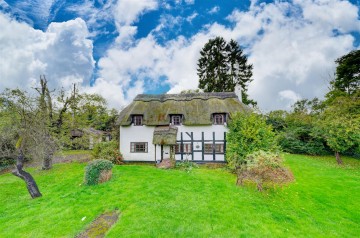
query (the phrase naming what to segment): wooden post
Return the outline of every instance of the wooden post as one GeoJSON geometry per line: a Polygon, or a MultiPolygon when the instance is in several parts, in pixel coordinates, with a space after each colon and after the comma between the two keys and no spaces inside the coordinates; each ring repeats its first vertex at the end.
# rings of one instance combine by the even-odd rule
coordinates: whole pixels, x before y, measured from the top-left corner
{"type": "Polygon", "coordinates": [[[204,132],[202,132],[202,160],[204,160],[204,132]]]}
{"type": "Polygon", "coordinates": [[[213,160],[215,161],[216,158],[215,153],[215,132],[213,132],[213,147],[212,145],[213,149],[212,147],[213,151],[213,160]]]}
{"type": "Polygon", "coordinates": [[[181,160],[183,160],[183,132],[181,132],[181,141],[180,146],[181,160]]]}
{"type": "Polygon", "coordinates": [[[223,145],[224,152],[223,150],[224,154],[224,161],[226,161],[226,132],[224,132],[224,147],[223,145]]]}
{"type": "Polygon", "coordinates": [[[193,142],[193,132],[191,132],[191,146],[192,160],[194,160],[194,152],[193,149],[194,151],[193,142]]]}

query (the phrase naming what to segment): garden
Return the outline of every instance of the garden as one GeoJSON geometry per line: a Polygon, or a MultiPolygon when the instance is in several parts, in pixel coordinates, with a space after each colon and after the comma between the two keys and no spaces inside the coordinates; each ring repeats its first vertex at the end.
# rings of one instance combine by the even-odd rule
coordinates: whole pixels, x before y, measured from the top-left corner
{"type": "Polygon", "coordinates": [[[107,233],[107,237],[281,237],[356,237],[360,232],[359,200],[360,194],[360,160],[343,156],[344,166],[339,166],[333,156],[311,156],[284,154],[285,166],[293,172],[295,181],[281,188],[269,188],[259,193],[255,185],[243,186],[236,186],[236,175],[231,173],[225,168],[208,168],[204,166],[190,170],[177,169],[161,170],[151,165],[115,165],[112,170],[113,174],[110,181],[94,186],[84,186],[84,175],[86,163],[73,162],[54,165],[51,170],[41,170],[37,168],[27,169],[32,173],[40,188],[43,196],[36,199],[31,199],[23,181],[8,173],[0,175],[0,228],[0,237],[75,237],[89,227],[92,221],[105,212],[118,211],[119,219],[107,233]]]}

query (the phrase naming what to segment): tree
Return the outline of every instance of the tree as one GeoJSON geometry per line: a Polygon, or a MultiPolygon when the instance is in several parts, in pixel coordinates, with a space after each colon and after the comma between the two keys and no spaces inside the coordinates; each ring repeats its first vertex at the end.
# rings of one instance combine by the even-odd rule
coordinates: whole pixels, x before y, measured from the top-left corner
{"type": "Polygon", "coordinates": [[[320,133],[316,129],[315,122],[319,114],[321,114],[323,110],[323,103],[315,97],[313,100],[303,99],[296,102],[293,104],[291,112],[279,111],[273,111],[267,115],[267,123],[273,126],[277,134],[277,139],[279,144],[285,152],[303,154],[319,155],[323,154],[327,154],[330,152],[326,146],[326,144],[320,133]]]}
{"type": "Polygon", "coordinates": [[[206,92],[234,92],[237,85],[241,87],[242,91],[242,101],[246,104],[256,105],[256,102],[248,98],[247,89],[248,85],[251,81],[253,65],[247,63],[247,57],[244,55],[242,50],[236,41],[232,40],[228,43],[221,37],[217,37],[209,40],[204,46],[200,52],[201,57],[199,58],[197,66],[198,66],[197,70],[199,78],[199,88],[204,90],[206,92]]]}
{"type": "Polygon", "coordinates": [[[16,159],[16,165],[12,173],[26,182],[26,186],[32,198],[34,198],[42,196],[34,179],[31,174],[23,170],[25,159],[26,156],[31,157],[36,156],[40,146],[47,143],[42,136],[37,130],[38,120],[38,115],[35,109],[36,102],[31,98],[26,95],[26,93],[19,90],[6,90],[1,96],[3,102],[2,115],[2,122],[6,121],[0,129],[0,157],[6,157],[16,159]]]}
{"type": "Polygon", "coordinates": [[[53,130],[53,114],[52,97],[49,90],[47,85],[48,81],[46,80],[45,75],[40,76],[40,88],[34,88],[39,93],[39,97],[37,99],[38,105],[37,109],[38,117],[37,115],[38,121],[36,126],[37,128],[38,137],[40,134],[44,141],[48,142],[45,144],[40,142],[39,146],[44,146],[38,150],[37,157],[41,158],[43,162],[42,169],[47,170],[52,168],[52,158],[55,152],[56,148],[56,144],[51,134],[53,130]]]}
{"type": "Polygon", "coordinates": [[[341,57],[336,60],[337,66],[335,75],[335,79],[330,82],[332,87],[331,93],[335,93],[332,91],[336,91],[340,92],[348,94],[346,95],[351,95],[357,91],[360,87],[360,50],[355,50],[341,57]]]}
{"type": "Polygon", "coordinates": [[[324,112],[318,120],[317,123],[317,127],[320,132],[323,136],[326,141],[327,145],[334,151],[336,159],[338,164],[343,164],[343,161],[341,159],[340,154],[351,149],[357,150],[359,153],[360,151],[360,92],[359,90],[351,96],[344,96],[335,98],[330,105],[327,106],[324,112]]]}
{"type": "Polygon", "coordinates": [[[228,125],[229,131],[227,135],[227,141],[226,158],[228,162],[230,168],[234,169],[243,163],[247,155],[254,152],[261,150],[268,151],[274,151],[278,149],[277,144],[275,138],[275,134],[272,130],[271,126],[266,124],[265,119],[260,115],[253,113],[236,113],[231,116],[231,120],[228,125]]]}

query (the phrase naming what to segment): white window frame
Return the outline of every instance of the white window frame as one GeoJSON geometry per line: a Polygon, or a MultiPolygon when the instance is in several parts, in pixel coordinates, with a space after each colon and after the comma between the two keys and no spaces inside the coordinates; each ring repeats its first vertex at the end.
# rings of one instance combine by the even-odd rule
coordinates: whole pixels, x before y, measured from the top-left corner
{"type": "Polygon", "coordinates": [[[141,115],[134,115],[133,118],[133,125],[136,126],[142,126],[143,124],[143,116],[141,115]]]}
{"type": "Polygon", "coordinates": [[[224,125],[225,123],[225,115],[223,114],[214,114],[213,117],[213,124],[216,125],[224,125]],[[220,121],[221,119],[221,123],[220,121]]]}
{"type": "Polygon", "coordinates": [[[148,153],[148,142],[130,142],[130,152],[133,153],[148,153]],[[143,146],[143,149],[139,147],[142,146],[143,146]]]}

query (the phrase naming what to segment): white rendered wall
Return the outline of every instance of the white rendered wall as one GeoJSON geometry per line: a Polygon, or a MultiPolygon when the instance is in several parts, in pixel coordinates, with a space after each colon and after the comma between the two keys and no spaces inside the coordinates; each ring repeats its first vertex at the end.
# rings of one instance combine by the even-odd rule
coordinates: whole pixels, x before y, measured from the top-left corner
{"type": "MultiPolygon", "coordinates": [[[[153,139],[154,126],[137,126],[131,125],[126,127],[120,126],[120,151],[122,154],[125,161],[155,161],[155,147],[152,143],[153,139]],[[130,142],[148,142],[148,153],[131,153],[131,149],[130,142]]],[[[160,146],[157,146],[157,153],[161,153],[159,152],[160,146]]]]}
{"type": "MultiPolygon", "coordinates": [[[[155,161],[155,145],[152,144],[154,128],[154,126],[137,126],[131,125],[126,127],[120,126],[120,151],[123,156],[125,161],[155,161]],[[148,153],[130,153],[130,142],[148,142],[148,153]]],[[[182,125],[178,127],[177,140],[180,141],[181,137],[181,131],[183,134],[183,140],[188,140],[192,139],[186,134],[187,131],[190,135],[193,131],[193,140],[202,140],[202,132],[204,132],[204,140],[212,140],[205,143],[212,143],[213,136],[213,132],[215,132],[215,140],[224,140],[224,132],[228,131],[226,127],[223,125],[195,126],[186,126],[182,125]]],[[[161,146],[157,144],[156,149],[156,159],[160,161],[161,155],[161,146]]],[[[193,160],[197,160],[198,161],[202,160],[202,152],[194,152],[194,156],[193,160]]],[[[202,150],[202,142],[194,142],[193,150],[202,150]]],[[[204,161],[213,161],[213,154],[204,154],[204,161]]],[[[224,154],[216,154],[216,161],[224,161],[224,154]]],[[[169,151],[169,147],[164,145],[164,154],[163,158],[170,157],[165,153],[169,151]]],[[[192,159],[191,154],[187,156],[188,155],[183,154],[183,159],[192,159]]],[[[176,160],[181,160],[181,154],[176,154],[175,156],[176,160]]],[[[183,143],[189,143],[188,141],[183,143]]],[[[215,142],[218,143],[223,143],[221,142],[215,142]]]]}

